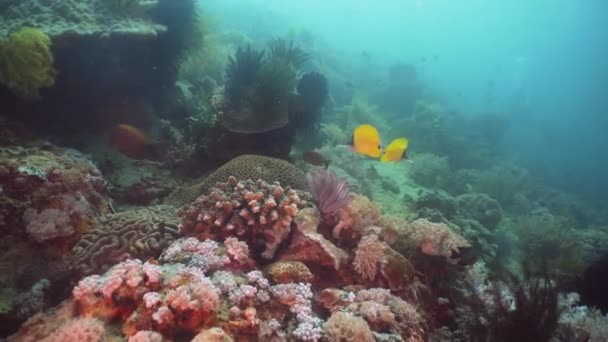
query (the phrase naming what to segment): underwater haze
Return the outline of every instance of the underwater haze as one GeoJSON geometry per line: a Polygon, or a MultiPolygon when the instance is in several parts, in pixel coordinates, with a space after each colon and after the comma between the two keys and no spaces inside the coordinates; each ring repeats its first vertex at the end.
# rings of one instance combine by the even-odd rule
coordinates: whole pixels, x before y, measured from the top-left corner
{"type": "Polygon", "coordinates": [[[401,62],[415,65],[420,79],[454,109],[467,113],[494,112],[509,119],[509,133],[505,148],[534,171],[536,176],[568,190],[595,196],[599,200],[608,200],[608,179],[604,171],[608,166],[608,133],[608,3],[600,0],[581,1],[551,0],[528,1],[524,0],[504,1],[470,0],[461,1],[439,0],[326,1],[238,0],[205,1],[208,12],[219,17],[222,26],[241,30],[262,41],[276,36],[277,32],[308,30],[340,52],[341,63],[368,68],[370,83],[359,86],[372,88],[377,86],[391,64],[401,62]]]}
{"type": "Polygon", "coordinates": [[[608,0],[0,0],[0,341],[137,341],[412,342],[603,342],[608,341],[608,134],[608,0]]]}

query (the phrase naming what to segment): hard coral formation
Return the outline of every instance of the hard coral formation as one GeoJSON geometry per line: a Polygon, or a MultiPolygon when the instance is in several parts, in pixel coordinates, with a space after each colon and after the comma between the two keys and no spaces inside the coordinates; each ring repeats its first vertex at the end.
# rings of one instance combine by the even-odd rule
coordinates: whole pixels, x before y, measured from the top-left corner
{"type": "MultiPolygon", "coordinates": [[[[322,291],[319,295],[319,301],[322,307],[332,313],[343,312],[362,317],[374,333],[387,333],[392,336],[395,340],[420,341],[424,341],[424,335],[426,322],[414,305],[394,295],[387,289],[378,288],[364,289],[353,292],[349,292],[337,289],[327,288],[322,291]]],[[[329,330],[329,334],[336,331],[329,330]]]]}
{"type": "Polygon", "coordinates": [[[72,341],[93,342],[102,341],[105,339],[106,333],[103,322],[94,318],[76,318],[65,323],[50,335],[40,340],[42,342],[55,342],[72,341]]]}
{"type": "MultiPolygon", "coordinates": [[[[90,1],[69,0],[55,1],[50,4],[39,0],[25,0],[8,7],[0,16],[0,20],[3,24],[0,30],[0,37],[5,37],[22,27],[32,26],[38,28],[53,38],[61,36],[128,35],[143,37],[155,37],[168,29],[164,26],[154,23],[147,17],[143,11],[134,11],[127,13],[115,13],[111,5],[117,1],[96,0],[90,1]]],[[[136,1],[142,4],[146,1],[136,1]]]]}
{"type": "Polygon", "coordinates": [[[219,182],[226,182],[231,176],[241,180],[249,179],[256,180],[260,179],[268,183],[272,183],[277,181],[284,186],[303,191],[308,190],[306,175],[294,165],[284,160],[268,157],[256,155],[242,155],[231,160],[223,165],[210,175],[201,181],[195,183],[191,186],[176,190],[167,197],[166,203],[179,207],[186,204],[189,204],[195,200],[203,193],[208,191],[219,182]]]}
{"type": "Polygon", "coordinates": [[[54,67],[54,60],[51,51],[51,41],[47,34],[39,29],[25,27],[13,33],[4,40],[0,40],[0,81],[12,91],[16,94],[26,99],[32,99],[34,100],[39,98],[39,88],[53,86],[57,72],[54,67]]]}
{"type": "Polygon", "coordinates": [[[354,269],[365,282],[377,284],[376,280],[381,280],[384,285],[393,290],[401,290],[411,283],[414,278],[415,270],[411,263],[402,255],[394,250],[384,242],[382,242],[376,234],[371,233],[362,237],[355,250],[352,263],[354,269]]]}
{"type": "Polygon", "coordinates": [[[105,216],[94,230],[83,236],[73,249],[70,258],[70,266],[84,276],[105,271],[112,265],[126,257],[138,258],[145,260],[151,257],[156,257],[176,238],[179,221],[176,216],[176,209],[170,206],[157,206],[130,210],[105,216]]]}
{"type": "Polygon", "coordinates": [[[355,341],[374,341],[375,339],[371,329],[364,319],[351,313],[338,311],[333,313],[329,319],[324,325],[326,337],[330,342],[355,341]]]}
{"type": "Polygon", "coordinates": [[[219,305],[219,290],[203,272],[194,268],[178,264],[159,265],[132,259],[117,264],[102,276],[90,276],[81,280],[73,290],[73,295],[76,305],[84,312],[99,319],[111,319],[123,315],[128,318],[124,323],[122,329],[127,336],[134,335],[137,331],[155,329],[167,333],[179,328],[192,331],[212,318],[219,305]]]}
{"type": "Polygon", "coordinates": [[[446,224],[440,223],[434,223],[424,219],[419,219],[404,227],[409,229],[401,233],[408,235],[407,241],[414,244],[422,254],[430,256],[440,256],[445,258],[445,260],[451,263],[458,263],[462,252],[467,249],[471,248],[470,244],[463,238],[451,230],[446,224]]]}
{"type": "Polygon", "coordinates": [[[365,196],[355,194],[351,194],[351,201],[337,212],[338,222],[333,229],[332,234],[334,238],[339,239],[342,235],[361,236],[366,232],[366,228],[372,226],[380,218],[381,214],[380,208],[365,196]]]}
{"type": "Polygon", "coordinates": [[[482,224],[485,227],[491,229],[495,229],[502,218],[502,209],[498,201],[485,194],[477,193],[473,194],[464,194],[457,197],[458,205],[461,216],[475,220],[482,224]]]}
{"type": "Polygon", "coordinates": [[[266,269],[266,273],[273,283],[289,283],[310,282],[314,277],[309,268],[304,263],[297,261],[278,261],[269,265],[266,269]]]}
{"type": "Polygon", "coordinates": [[[299,212],[295,219],[295,230],[290,244],[285,252],[281,254],[280,259],[288,261],[297,261],[314,264],[318,266],[332,268],[339,271],[346,263],[349,255],[343,250],[339,248],[317,231],[320,220],[319,212],[314,208],[305,208],[299,212]]]}
{"type": "Polygon", "coordinates": [[[108,203],[104,197],[107,185],[98,169],[83,155],[73,150],[57,148],[49,144],[48,146],[14,147],[0,147],[0,187],[2,196],[0,196],[0,227],[4,236],[29,237],[39,243],[58,242],[63,246],[68,247],[94,226],[98,215],[107,212],[109,208],[108,203]]]}
{"type": "Polygon", "coordinates": [[[283,188],[278,181],[271,185],[261,180],[256,181],[248,180],[240,181],[231,176],[226,183],[218,183],[207,195],[203,195],[191,204],[181,209],[178,214],[182,220],[180,227],[180,234],[193,234],[222,237],[237,236],[248,241],[252,246],[256,246],[256,241],[259,237],[264,241],[266,247],[262,254],[264,258],[271,259],[280,243],[284,241],[291,230],[291,224],[298,211],[307,205],[305,193],[289,188],[283,188]]]}

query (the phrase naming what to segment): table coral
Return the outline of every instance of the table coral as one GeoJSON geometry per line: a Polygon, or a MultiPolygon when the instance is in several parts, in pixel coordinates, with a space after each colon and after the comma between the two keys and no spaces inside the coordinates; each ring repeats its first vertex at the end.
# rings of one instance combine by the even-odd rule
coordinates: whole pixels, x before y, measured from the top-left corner
{"type": "MultiPolygon", "coordinates": [[[[151,21],[144,11],[132,11],[128,12],[115,11],[112,6],[113,1],[97,0],[90,1],[68,0],[57,1],[49,3],[39,0],[25,0],[11,6],[1,13],[0,20],[4,23],[0,29],[1,38],[22,27],[34,25],[53,38],[62,36],[125,35],[153,38],[166,31],[167,27],[151,21]]],[[[137,1],[141,4],[145,1],[137,1]]]]}
{"type": "Polygon", "coordinates": [[[74,246],[69,262],[73,269],[85,275],[102,272],[126,256],[144,259],[160,255],[161,251],[173,241],[177,235],[178,220],[176,216],[176,209],[170,206],[161,205],[152,207],[130,210],[105,216],[94,230],[82,237],[80,241],[74,246]]]}
{"type": "Polygon", "coordinates": [[[181,209],[178,214],[182,221],[179,227],[181,234],[202,234],[221,237],[238,236],[255,246],[255,240],[260,237],[264,239],[266,247],[261,256],[267,259],[271,259],[280,243],[286,239],[291,229],[291,223],[300,209],[307,205],[305,193],[287,188],[281,187],[280,183],[269,184],[261,180],[255,181],[250,180],[238,181],[235,177],[230,177],[227,183],[218,183],[208,194],[200,196],[195,202],[181,209]]]}

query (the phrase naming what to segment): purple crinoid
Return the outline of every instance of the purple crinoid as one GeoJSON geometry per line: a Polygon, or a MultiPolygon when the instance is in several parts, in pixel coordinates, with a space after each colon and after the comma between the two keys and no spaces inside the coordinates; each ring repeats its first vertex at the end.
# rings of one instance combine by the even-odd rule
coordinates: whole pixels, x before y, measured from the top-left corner
{"type": "Polygon", "coordinates": [[[348,182],[337,177],[334,172],[324,168],[316,171],[310,172],[307,175],[310,190],[318,207],[322,214],[327,215],[332,215],[352,201],[349,195],[350,186],[348,182]]]}

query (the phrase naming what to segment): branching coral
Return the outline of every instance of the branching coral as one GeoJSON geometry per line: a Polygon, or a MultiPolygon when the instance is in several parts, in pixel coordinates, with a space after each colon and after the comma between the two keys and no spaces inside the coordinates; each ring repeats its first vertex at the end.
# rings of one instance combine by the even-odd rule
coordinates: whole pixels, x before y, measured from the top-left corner
{"type": "Polygon", "coordinates": [[[212,282],[198,269],[178,264],[159,265],[132,259],[119,263],[102,276],[90,276],[81,280],[73,290],[74,299],[81,310],[91,316],[102,319],[111,319],[123,314],[128,318],[123,326],[123,331],[128,335],[132,335],[141,330],[157,329],[161,331],[171,331],[178,327],[182,329],[193,330],[210,318],[219,306],[219,291],[212,282]]]}
{"type": "Polygon", "coordinates": [[[261,180],[256,182],[251,180],[239,181],[235,177],[230,177],[227,183],[219,183],[206,195],[200,196],[194,203],[181,209],[178,214],[183,219],[179,229],[182,234],[198,234],[222,237],[237,236],[246,240],[252,245],[256,245],[255,240],[261,237],[266,242],[266,249],[262,254],[263,258],[271,259],[280,243],[285,240],[291,229],[291,222],[300,209],[307,205],[305,193],[290,189],[281,187],[279,183],[269,184],[261,180]]]}
{"type": "Polygon", "coordinates": [[[54,67],[54,62],[50,47],[51,47],[51,41],[47,34],[38,29],[32,28],[24,28],[15,32],[7,39],[0,42],[0,81],[18,95],[26,99],[39,99],[39,88],[53,86],[57,72],[54,67]]]}

